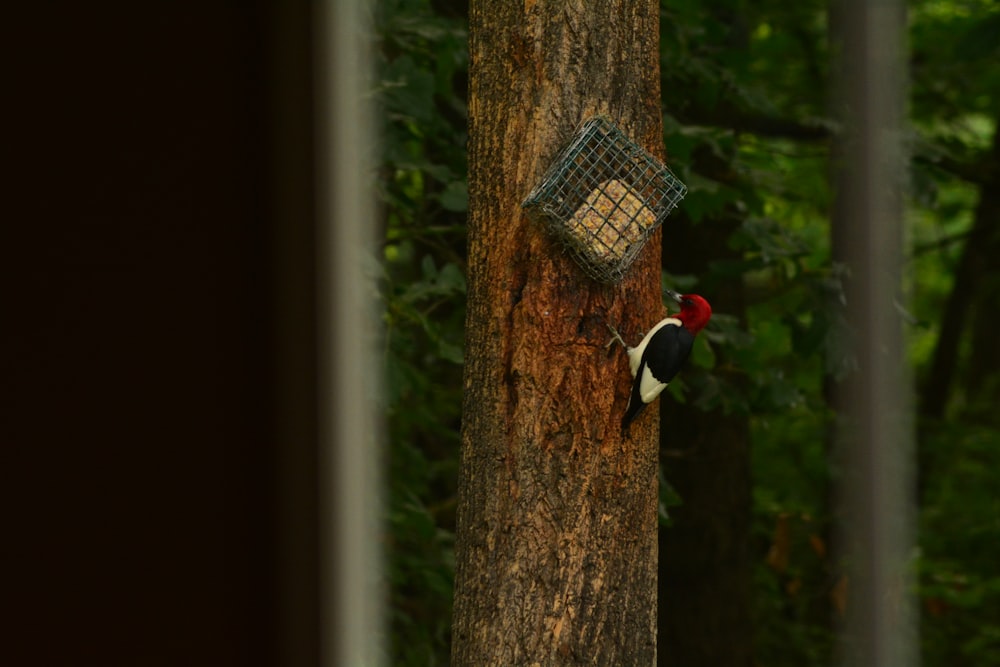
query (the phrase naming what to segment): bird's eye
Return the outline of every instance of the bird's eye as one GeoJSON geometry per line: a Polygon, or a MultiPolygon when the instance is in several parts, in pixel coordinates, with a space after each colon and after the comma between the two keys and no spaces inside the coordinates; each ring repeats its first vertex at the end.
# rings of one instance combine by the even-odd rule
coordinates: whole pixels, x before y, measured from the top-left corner
{"type": "Polygon", "coordinates": [[[692,305],[693,303],[694,302],[690,299],[684,299],[683,302],[686,305],[692,305]]]}

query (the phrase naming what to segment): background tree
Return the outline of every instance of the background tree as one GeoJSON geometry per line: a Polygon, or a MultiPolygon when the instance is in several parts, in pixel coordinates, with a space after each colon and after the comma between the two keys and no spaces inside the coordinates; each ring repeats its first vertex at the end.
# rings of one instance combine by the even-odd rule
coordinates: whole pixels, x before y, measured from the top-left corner
{"type": "MultiPolygon", "coordinates": [[[[810,145],[827,137],[823,127],[807,122],[823,108],[822,89],[797,97],[782,88],[823,74],[822,23],[813,21],[824,7],[750,7],[740,3],[675,3],[665,5],[662,49],[664,85],[668,149],[685,167],[684,177],[692,189],[674,226],[665,234],[664,269],[675,272],[674,281],[697,280],[698,291],[712,295],[717,325],[695,358],[696,371],[685,375],[688,392],[677,391],[662,416],[661,457],[664,478],[680,504],[670,511],[671,523],[660,532],[661,640],[661,665],[749,664],[754,653],[751,595],[754,558],[751,537],[751,415],[759,420],[787,412],[804,394],[791,378],[797,364],[788,355],[787,342],[769,336],[755,341],[748,332],[748,290],[760,301],[781,292],[794,299],[808,298],[814,278],[804,279],[809,266],[822,267],[822,258],[813,258],[798,229],[777,220],[789,200],[803,196],[802,186],[814,187],[817,163],[806,163],[799,180],[777,181],[765,176],[779,164],[762,168],[777,150],[786,165],[801,162],[792,141],[810,145]],[[774,66],[775,40],[782,40],[787,66],[780,79],[760,75],[774,66]]],[[[769,520],[783,531],[791,525],[782,511],[769,520]]],[[[756,308],[758,321],[775,315],[756,308]]]]}
{"type": "Polygon", "coordinates": [[[990,1],[944,6],[930,2],[914,2],[911,21],[913,101],[916,152],[912,171],[919,208],[913,211],[915,314],[920,323],[911,353],[918,369],[920,529],[920,592],[923,603],[922,642],[925,664],[1000,665],[1000,573],[996,566],[1000,536],[992,471],[1000,462],[1000,422],[996,411],[1000,371],[989,328],[996,328],[1000,266],[997,261],[1000,170],[1000,7],[990,1]]]}
{"type": "Polygon", "coordinates": [[[523,214],[520,203],[579,124],[592,114],[609,114],[631,136],[655,151],[661,143],[657,47],[658,6],[649,0],[621,0],[599,4],[542,0],[532,3],[481,1],[470,4],[469,174],[470,178],[469,255],[462,449],[456,543],[456,574],[452,656],[454,664],[652,664],[656,653],[656,477],[655,421],[643,421],[623,440],[619,426],[627,386],[624,355],[609,355],[607,321],[637,333],[661,315],[656,242],[651,243],[620,286],[604,287],[591,281],[523,214]]]}

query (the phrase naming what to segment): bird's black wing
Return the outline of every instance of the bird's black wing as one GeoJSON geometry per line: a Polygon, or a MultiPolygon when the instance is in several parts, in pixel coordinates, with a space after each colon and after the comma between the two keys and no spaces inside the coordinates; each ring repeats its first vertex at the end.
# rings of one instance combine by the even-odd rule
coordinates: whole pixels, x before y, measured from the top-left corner
{"type": "Polygon", "coordinates": [[[682,326],[669,325],[663,327],[655,333],[643,354],[642,365],[648,368],[654,377],[660,382],[667,384],[676,376],[689,356],[693,345],[694,336],[682,326]]]}
{"type": "Polygon", "coordinates": [[[623,417],[621,426],[623,431],[647,404],[642,397],[643,386],[647,371],[656,382],[665,386],[675,377],[689,356],[693,344],[694,336],[681,326],[670,324],[663,327],[653,335],[643,354],[632,388],[627,410],[623,417]]]}

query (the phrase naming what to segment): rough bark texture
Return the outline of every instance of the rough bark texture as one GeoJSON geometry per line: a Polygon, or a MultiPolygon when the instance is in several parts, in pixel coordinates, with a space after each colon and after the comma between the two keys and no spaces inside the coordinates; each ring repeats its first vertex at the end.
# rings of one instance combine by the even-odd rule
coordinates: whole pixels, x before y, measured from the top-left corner
{"type": "Polygon", "coordinates": [[[623,350],[605,350],[610,321],[632,342],[663,313],[659,292],[659,235],[654,236],[622,284],[604,288],[592,282],[521,211],[522,200],[581,121],[599,112],[610,116],[633,138],[655,153],[662,150],[658,58],[658,3],[652,0],[568,1],[473,0],[470,7],[470,156],[469,282],[463,431],[456,547],[457,569],[453,634],[453,665],[652,665],[656,655],[656,408],[647,410],[624,440],[618,430],[630,380],[623,350]]]}

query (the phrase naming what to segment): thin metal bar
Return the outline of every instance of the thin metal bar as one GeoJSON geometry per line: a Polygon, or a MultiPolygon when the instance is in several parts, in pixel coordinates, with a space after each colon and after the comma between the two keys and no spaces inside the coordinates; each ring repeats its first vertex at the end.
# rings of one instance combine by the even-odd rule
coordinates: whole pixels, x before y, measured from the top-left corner
{"type": "Polygon", "coordinates": [[[319,375],[320,487],[321,661],[324,665],[381,665],[380,646],[384,640],[379,529],[381,513],[380,474],[380,432],[375,403],[382,371],[376,353],[378,326],[364,272],[364,257],[373,257],[374,203],[371,161],[375,153],[369,104],[371,60],[365,40],[370,33],[367,6],[362,0],[326,0],[318,5],[317,36],[318,199],[319,375]]]}
{"type": "Polygon", "coordinates": [[[856,335],[852,341],[860,373],[849,381],[843,400],[848,410],[839,437],[846,468],[838,492],[846,515],[840,528],[841,546],[849,577],[847,610],[841,663],[849,666],[897,666],[916,665],[915,626],[911,595],[909,558],[912,551],[914,512],[909,387],[903,362],[903,332],[894,305],[901,290],[903,161],[901,135],[904,101],[903,36],[905,9],[899,0],[846,0],[843,36],[843,100],[847,109],[843,183],[845,255],[851,274],[847,289],[848,314],[856,335]]]}

